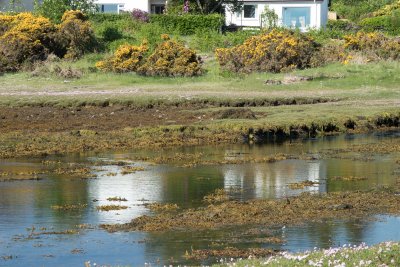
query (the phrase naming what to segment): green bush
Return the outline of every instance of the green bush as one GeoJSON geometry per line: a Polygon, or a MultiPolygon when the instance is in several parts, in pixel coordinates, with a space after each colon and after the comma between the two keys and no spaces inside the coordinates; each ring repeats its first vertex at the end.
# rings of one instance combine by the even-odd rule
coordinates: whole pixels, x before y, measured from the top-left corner
{"type": "Polygon", "coordinates": [[[387,33],[392,35],[396,35],[400,34],[400,9],[398,10],[393,11],[391,15],[387,15],[367,18],[363,19],[360,23],[361,26],[364,31],[383,31],[387,33]]]}
{"type": "Polygon", "coordinates": [[[50,19],[54,23],[60,23],[63,15],[66,11],[71,10],[78,10],[84,13],[90,13],[98,7],[94,4],[94,0],[43,0],[41,1],[35,1],[35,12],[42,16],[50,19]]]}
{"type": "Polygon", "coordinates": [[[220,32],[211,30],[197,30],[195,34],[191,37],[190,43],[191,47],[204,52],[212,52],[216,50],[214,49],[221,48],[228,48],[237,45],[242,44],[245,40],[254,35],[259,34],[259,31],[254,31],[246,30],[234,32],[228,32],[222,35],[220,32]]]}
{"type": "Polygon", "coordinates": [[[106,22],[122,22],[120,21],[131,22],[132,20],[131,15],[128,13],[115,14],[109,13],[90,13],[88,16],[90,21],[94,24],[106,22]]]}
{"type": "Polygon", "coordinates": [[[123,34],[120,28],[116,24],[112,22],[106,21],[95,28],[96,36],[97,36],[103,40],[101,41],[108,42],[112,42],[123,38],[123,34]]]}
{"type": "Polygon", "coordinates": [[[193,34],[198,30],[208,30],[219,31],[224,24],[224,17],[218,14],[202,15],[192,15],[188,14],[182,15],[160,15],[154,14],[150,16],[150,22],[158,24],[163,28],[165,32],[170,33],[174,33],[176,32],[183,35],[189,35],[193,34]]]}
{"type": "Polygon", "coordinates": [[[380,9],[380,8],[399,0],[334,0],[332,2],[331,9],[336,12],[342,18],[348,19],[354,21],[358,21],[366,16],[365,15],[380,9]]]}

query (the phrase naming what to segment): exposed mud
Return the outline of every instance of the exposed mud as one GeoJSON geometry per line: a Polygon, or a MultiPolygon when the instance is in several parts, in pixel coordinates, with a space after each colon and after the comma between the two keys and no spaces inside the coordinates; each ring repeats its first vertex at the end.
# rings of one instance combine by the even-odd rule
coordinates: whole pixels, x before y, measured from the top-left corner
{"type": "Polygon", "coordinates": [[[205,229],[215,229],[228,226],[261,225],[266,227],[271,226],[278,226],[291,225],[314,221],[323,221],[329,219],[347,219],[364,218],[369,215],[376,214],[400,214],[400,194],[388,191],[373,191],[369,192],[358,192],[332,193],[320,195],[315,195],[307,193],[301,194],[300,196],[277,200],[256,200],[243,202],[229,201],[195,209],[189,209],[174,214],[170,213],[164,213],[151,216],[146,215],[133,219],[130,223],[110,225],[101,225],[101,227],[111,232],[118,231],[153,231],[176,230],[205,229]]]}
{"type": "Polygon", "coordinates": [[[305,124],[287,124],[277,125],[261,124],[256,127],[238,120],[227,124],[214,124],[214,120],[234,119],[238,118],[248,120],[267,116],[262,112],[255,112],[248,109],[239,108],[222,110],[217,112],[205,109],[196,109],[196,106],[182,106],[160,105],[156,107],[151,106],[140,108],[127,105],[111,105],[105,102],[104,106],[94,106],[64,107],[48,106],[0,107],[0,158],[32,156],[41,156],[89,151],[124,150],[135,148],[141,148],[224,143],[252,142],[256,143],[285,138],[295,138],[299,136],[312,136],[349,131],[363,132],[389,127],[399,127],[399,114],[386,114],[368,119],[363,117],[362,122],[355,121],[350,125],[343,122],[312,122],[305,124]]]}

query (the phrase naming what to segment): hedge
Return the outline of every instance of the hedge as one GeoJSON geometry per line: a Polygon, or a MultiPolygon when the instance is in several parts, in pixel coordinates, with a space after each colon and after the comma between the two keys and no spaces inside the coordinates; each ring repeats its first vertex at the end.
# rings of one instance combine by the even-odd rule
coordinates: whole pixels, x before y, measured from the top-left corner
{"type": "Polygon", "coordinates": [[[360,27],[361,26],[363,30],[370,31],[377,31],[377,30],[386,32],[392,35],[396,35],[400,34],[400,10],[397,12],[392,12],[394,13],[390,16],[382,16],[367,18],[363,19],[360,23],[360,27]]]}
{"type": "Polygon", "coordinates": [[[118,14],[110,13],[96,13],[98,12],[89,14],[89,20],[94,23],[113,22],[127,20],[131,21],[132,19],[131,14],[127,12],[125,13],[118,14]]]}
{"type": "Polygon", "coordinates": [[[212,30],[219,31],[224,24],[224,17],[218,14],[202,15],[160,15],[154,14],[150,16],[150,22],[158,24],[165,29],[166,33],[178,33],[184,35],[189,35],[193,34],[197,31],[202,30],[212,30]]]}

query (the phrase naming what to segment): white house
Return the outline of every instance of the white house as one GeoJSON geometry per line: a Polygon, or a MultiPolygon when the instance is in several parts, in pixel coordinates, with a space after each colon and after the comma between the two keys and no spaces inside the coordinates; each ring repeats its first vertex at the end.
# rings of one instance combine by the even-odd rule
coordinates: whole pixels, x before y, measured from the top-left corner
{"type": "Polygon", "coordinates": [[[99,5],[99,11],[106,13],[118,13],[121,11],[130,11],[134,9],[139,9],[149,13],[158,14],[162,14],[165,8],[166,0],[96,0],[95,3],[99,5]]]}
{"type": "Polygon", "coordinates": [[[232,25],[254,27],[262,26],[261,15],[267,5],[270,10],[273,10],[278,16],[278,25],[293,28],[300,28],[303,32],[309,28],[320,28],[326,25],[328,18],[328,0],[243,0],[244,4],[242,10],[238,12],[230,12],[228,8],[226,8],[226,25],[232,25]]]}

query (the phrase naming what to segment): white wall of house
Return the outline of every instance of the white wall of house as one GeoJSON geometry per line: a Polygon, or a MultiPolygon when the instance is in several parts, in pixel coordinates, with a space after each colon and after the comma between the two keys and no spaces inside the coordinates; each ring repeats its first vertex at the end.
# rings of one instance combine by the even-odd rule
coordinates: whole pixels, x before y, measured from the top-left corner
{"type": "Polygon", "coordinates": [[[243,11],[235,13],[230,12],[226,8],[226,24],[229,25],[234,24],[240,26],[250,26],[257,27],[261,26],[261,15],[264,9],[266,5],[278,15],[278,24],[281,26],[286,26],[293,25],[293,27],[297,27],[304,31],[308,28],[320,28],[326,25],[328,18],[328,0],[318,1],[284,1],[250,1],[244,1],[243,11]],[[253,10],[250,6],[254,6],[253,10]]]}

